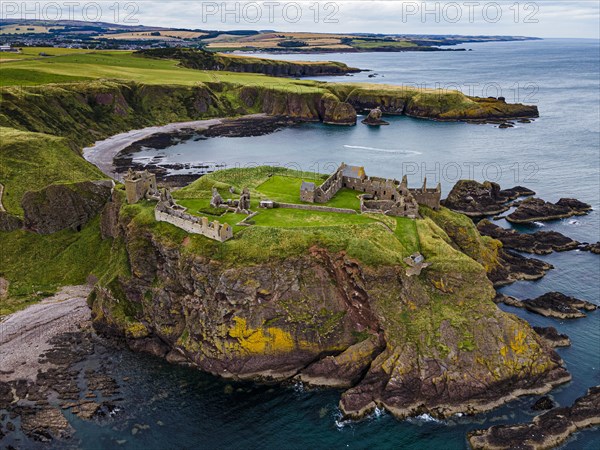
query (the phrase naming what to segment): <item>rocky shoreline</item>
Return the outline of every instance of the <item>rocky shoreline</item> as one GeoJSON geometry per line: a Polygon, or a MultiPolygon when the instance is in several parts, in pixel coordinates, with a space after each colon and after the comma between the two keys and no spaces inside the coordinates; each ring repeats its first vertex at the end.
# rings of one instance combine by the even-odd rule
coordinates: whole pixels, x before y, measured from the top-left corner
{"type": "Polygon", "coordinates": [[[595,311],[598,307],[594,304],[590,302],[565,295],[559,292],[550,292],[534,299],[519,300],[513,297],[500,294],[497,295],[494,301],[497,303],[503,303],[507,305],[519,308],[523,308],[546,317],[550,317],[560,319],[575,319],[587,317],[583,310],[589,312],[595,311]]]}
{"type": "Polygon", "coordinates": [[[486,181],[482,183],[472,180],[459,180],[442,203],[445,206],[452,210],[463,214],[473,218],[479,218],[487,216],[502,214],[511,208],[510,203],[520,197],[535,195],[535,192],[525,187],[519,186],[504,190],[496,183],[486,181]]]}
{"type": "Polygon", "coordinates": [[[268,116],[260,114],[233,118],[220,119],[216,122],[207,124],[201,127],[190,127],[186,125],[177,129],[167,128],[135,141],[120,150],[114,157],[111,171],[121,177],[130,169],[137,170],[147,170],[155,174],[158,180],[163,184],[171,186],[184,186],[206,174],[226,167],[219,166],[184,164],[162,164],[159,157],[149,162],[144,164],[133,161],[132,155],[144,148],[165,149],[182,142],[193,140],[202,140],[217,137],[246,137],[259,136],[275,132],[284,127],[293,126],[299,122],[296,120],[273,116],[268,116]],[[188,169],[195,173],[184,174],[171,173],[172,170],[188,169]]]}
{"type": "Polygon", "coordinates": [[[574,199],[568,198],[561,198],[558,202],[554,203],[547,202],[541,199],[535,198],[530,198],[521,202],[513,213],[509,214],[506,218],[509,222],[518,224],[525,223],[529,223],[539,221],[547,221],[560,219],[580,215],[585,215],[592,209],[590,205],[574,199]]]}
{"type": "Polygon", "coordinates": [[[117,409],[119,389],[118,383],[110,374],[112,370],[110,359],[106,357],[110,350],[94,336],[90,319],[90,310],[85,301],[91,288],[87,286],[65,287],[54,296],[5,318],[0,324],[0,359],[2,363],[0,374],[0,410],[4,410],[0,420],[0,445],[4,448],[29,448],[36,444],[72,438],[74,431],[65,415],[66,411],[84,420],[100,420],[112,416],[117,409]],[[98,360],[98,365],[80,364],[93,356],[98,360]]]}
{"type": "Polygon", "coordinates": [[[600,385],[589,389],[585,395],[577,399],[572,406],[554,409],[537,417],[529,424],[504,425],[494,426],[486,430],[477,430],[469,433],[468,440],[473,449],[500,450],[518,448],[524,450],[541,450],[555,448],[565,441],[574,433],[583,429],[600,425],[600,385]]]}

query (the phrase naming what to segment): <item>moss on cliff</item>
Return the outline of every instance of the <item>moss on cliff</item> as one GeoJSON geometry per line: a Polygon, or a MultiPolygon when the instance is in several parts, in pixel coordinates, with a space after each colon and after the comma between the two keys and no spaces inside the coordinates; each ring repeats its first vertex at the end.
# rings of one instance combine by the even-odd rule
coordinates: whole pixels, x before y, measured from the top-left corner
{"type": "Polygon", "coordinates": [[[23,216],[23,211],[20,204],[23,194],[27,191],[37,191],[53,183],[69,183],[107,178],[98,169],[81,158],[74,150],[70,148],[66,139],[40,133],[32,133],[8,128],[0,127],[0,179],[5,188],[3,193],[2,202],[7,211],[13,214],[23,216]]]}
{"type": "Polygon", "coordinates": [[[5,277],[10,283],[8,300],[1,302],[0,315],[10,313],[55,292],[58,287],[68,285],[85,284],[89,276],[104,280],[113,277],[117,274],[129,275],[127,256],[122,239],[112,240],[101,240],[98,219],[91,221],[80,233],[67,230],[44,236],[21,230],[8,233],[0,233],[2,241],[0,256],[0,276],[5,277]]]}

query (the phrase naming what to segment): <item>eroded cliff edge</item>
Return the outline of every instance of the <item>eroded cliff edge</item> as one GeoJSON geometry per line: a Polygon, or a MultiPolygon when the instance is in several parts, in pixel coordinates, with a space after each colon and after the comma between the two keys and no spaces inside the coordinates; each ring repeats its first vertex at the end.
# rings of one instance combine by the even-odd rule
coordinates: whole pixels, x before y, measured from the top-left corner
{"type": "Polygon", "coordinates": [[[401,86],[342,83],[322,83],[306,80],[300,81],[254,75],[255,82],[242,84],[221,81],[198,83],[192,86],[167,84],[157,85],[123,81],[106,80],[24,87],[5,87],[0,89],[0,126],[31,132],[39,132],[68,138],[75,150],[118,133],[149,126],[219,117],[228,117],[259,113],[299,120],[354,126],[358,113],[378,106],[386,114],[402,115],[437,120],[485,121],[538,116],[538,107],[519,104],[510,104],[498,99],[482,99],[470,97],[455,91],[419,90],[401,86]]]}
{"type": "MultiPolygon", "coordinates": [[[[349,388],[341,397],[340,408],[349,417],[359,418],[379,406],[400,417],[428,412],[441,417],[460,412],[471,413],[490,409],[523,394],[545,392],[571,378],[558,355],[544,343],[526,322],[497,308],[492,301],[495,293],[484,266],[461,251],[459,246],[430,217],[416,222],[422,252],[432,265],[417,277],[408,277],[401,259],[402,248],[385,226],[378,224],[345,228],[346,235],[335,239],[319,229],[304,231],[251,227],[224,244],[214,243],[151,220],[151,207],[133,204],[103,220],[104,235],[111,235],[123,243],[131,273],[101,280],[89,299],[95,325],[100,332],[126,339],[132,349],[146,351],[175,362],[191,364],[210,373],[229,378],[275,380],[299,379],[310,384],[349,388]]],[[[471,242],[482,251],[489,240],[471,242]]]]}

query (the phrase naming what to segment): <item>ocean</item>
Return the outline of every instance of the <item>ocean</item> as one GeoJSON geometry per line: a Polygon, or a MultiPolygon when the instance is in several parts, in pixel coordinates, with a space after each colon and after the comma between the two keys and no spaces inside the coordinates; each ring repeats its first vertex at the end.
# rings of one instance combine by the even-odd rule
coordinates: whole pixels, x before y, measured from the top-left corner
{"type": "MultiPolygon", "coordinates": [[[[407,173],[410,186],[420,186],[425,175],[430,185],[440,182],[445,195],[459,178],[496,181],[506,188],[519,184],[530,188],[547,201],[571,196],[593,205],[594,210],[586,216],[519,227],[519,231],[556,230],[582,242],[600,241],[600,46],[597,40],[547,40],[540,41],[464,44],[465,52],[375,53],[303,55],[272,55],[280,59],[335,60],[372,71],[348,77],[326,77],[318,79],[329,82],[359,81],[460,89],[468,94],[482,96],[503,96],[510,102],[538,104],[541,117],[530,124],[517,123],[514,129],[500,129],[496,126],[435,122],[404,117],[389,117],[390,126],[375,129],[360,124],[354,128],[304,124],[259,137],[191,140],[163,150],[143,149],[134,158],[144,162],[160,155],[165,163],[199,163],[232,167],[259,164],[283,165],[304,170],[329,172],[342,162],[364,165],[368,174],[398,178],[407,173]]],[[[122,351],[110,355],[117,363],[116,379],[130,378],[123,386],[119,412],[112,418],[99,422],[86,422],[74,417],[69,418],[76,431],[77,446],[89,449],[253,448],[270,449],[367,449],[467,449],[466,434],[469,430],[498,424],[530,421],[535,414],[529,409],[537,397],[523,397],[489,413],[438,421],[426,416],[400,421],[382,411],[360,422],[342,422],[337,405],[341,393],[336,390],[308,390],[299,385],[271,386],[227,382],[188,368],[175,367],[153,358],[122,351]]],[[[569,321],[551,319],[502,305],[502,309],[520,316],[533,325],[554,326],[572,339],[572,347],[558,350],[574,380],[550,393],[556,402],[564,407],[586,392],[588,387],[600,384],[600,311],[589,314],[587,318],[569,321]]],[[[519,282],[502,289],[504,293],[527,299],[555,290],[600,304],[600,256],[584,252],[574,251],[540,257],[557,267],[537,282],[519,282]]],[[[596,449],[600,447],[600,430],[594,429],[577,434],[562,447],[568,449],[596,449]]]]}

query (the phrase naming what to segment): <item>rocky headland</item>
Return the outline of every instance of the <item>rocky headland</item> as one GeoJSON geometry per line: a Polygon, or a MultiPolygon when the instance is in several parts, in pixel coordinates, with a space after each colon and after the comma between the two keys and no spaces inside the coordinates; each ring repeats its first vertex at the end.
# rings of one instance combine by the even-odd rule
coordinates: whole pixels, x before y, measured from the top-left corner
{"type": "MultiPolygon", "coordinates": [[[[499,245],[480,236],[470,219],[444,209],[440,211],[422,211],[427,216],[417,224],[422,252],[432,264],[419,276],[409,276],[404,266],[382,257],[376,246],[361,256],[345,243],[346,250],[301,237],[305,234],[294,230],[249,228],[223,246],[224,253],[216,253],[202,238],[148,223],[144,206],[122,206],[119,216],[112,214],[111,235],[124,244],[132,274],[103,280],[90,295],[94,326],[99,333],[125,340],[131,348],[204,370],[224,378],[270,381],[300,380],[311,385],[345,388],[339,406],[347,417],[360,418],[379,406],[400,417],[429,413],[438,417],[489,410],[520,395],[545,392],[571,378],[558,355],[525,322],[498,309],[492,301],[496,292],[487,275],[497,267],[499,245]]],[[[376,226],[360,231],[362,245],[370,246],[372,242],[385,242],[386,252],[394,252],[398,242],[387,228],[376,226]]],[[[359,229],[345,228],[343,242],[352,237],[359,229]]],[[[207,175],[191,186],[208,183],[213,175],[207,175]]],[[[218,173],[220,183],[227,183],[227,171],[218,173]]],[[[101,222],[108,228],[110,220],[101,222]]]]}
{"type": "Polygon", "coordinates": [[[509,222],[516,223],[529,223],[539,221],[548,221],[571,217],[577,215],[585,215],[592,209],[590,205],[574,199],[566,198],[562,198],[556,203],[547,202],[538,198],[530,198],[523,201],[518,205],[517,209],[506,217],[509,222]]]}
{"type": "Polygon", "coordinates": [[[519,448],[525,450],[541,450],[555,448],[569,438],[573,433],[589,427],[600,425],[600,385],[589,389],[585,395],[577,399],[572,406],[554,409],[537,417],[529,424],[506,425],[494,426],[486,430],[477,430],[469,433],[468,440],[473,449],[499,450],[519,448]]]}
{"type": "Polygon", "coordinates": [[[141,50],[135,53],[141,57],[177,60],[182,67],[199,70],[258,73],[278,77],[297,77],[343,75],[360,72],[361,69],[350,67],[342,63],[331,61],[319,62],[287,61],[268,59],[256,57],[216,53],[200,49],[178,48],[158,48],[156,49],[141,50]]]}
{"type": "Polygon", "coordinates": [[[589,312],[594,311],[599,307],[590,302],[565,295],[559,292],[550,292],[534,299],[519,300],[513,297],[500,294],[495,299],[496,303],[501,303],[520,308],[524,308],[530,311],[547,317],[551,317],[559,319],[574,319],[586,317],[586,314],[582,310],[589,312]]]}
{"type": "Polygon", "coordinates": [[[509,210],[511,206],[508,203],[522,196],[531,196],[536,194],[529,189],[521,186],[517,186],[510,189],[502,190],[497,183],[487,181],[482,183],[472,180],[459,180],[443,202],[446,207],[471,217],[476,218],[500,214],[509,210]]]}
{"type": "Polygon", "coordinates": [[[580,243],[556,231],[539,231],[530,234],[526,233],[520,233],[513,229],[506,229],[496,225],[489,221],[484,219],[477,224],[477,228],[481,234],[499,240],[505,248],[509,248],[517,251],[542,255],[550,254],[555,251],[560,252],[580,248],[580,243]]]}

